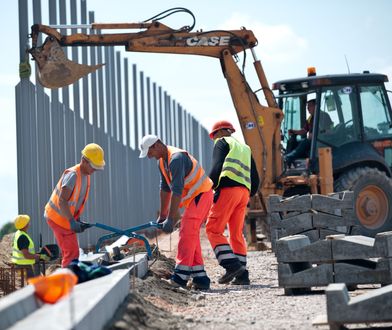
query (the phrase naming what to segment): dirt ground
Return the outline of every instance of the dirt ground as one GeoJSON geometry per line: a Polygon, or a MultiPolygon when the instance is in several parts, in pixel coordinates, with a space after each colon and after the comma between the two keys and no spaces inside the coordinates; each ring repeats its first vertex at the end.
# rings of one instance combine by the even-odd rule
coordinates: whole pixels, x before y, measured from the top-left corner
{"type": "MultiPolygon", "coordinates": [[[[326,313],[325,298],[321,291],[316,291],[311,294],[299,296],[285,296],[283,289],[278,287],[276,258],[271,250],[263,251],[250,251],[248,257],[248,266],[250,274],[251,286],[219,285],[217,280],[224,272],[218,264],[203,230],[202,231],[202,248],[207,272],[212,281],[210,290],[203,292],[181,289],[173,289],[163,279],[168,278],[174,266],[175,248],[178,237],[176,233],[172,234],[170,250],[170,236],[160,237],[159,244],[161,252],[164,256],[153,264],[148,275],[145,279],[136,279],[135,288],[131,288],[130,294],[106,329],[220,329],[224,330],[244,328],[249,329],[312,329],[312,321],[317,315],[326,313]]],[[[328,329],[325,326],[318,329],[328,329]]]]}
{"type": "MultiPolygon", "coordinates": [[[[318,315],[326,314],[326,302],[323,288],[312,288],[311,293],[294,296],[286,296],[283,289],[278,287],[277,261],[272,250],[258,251],[248,251],[248,267],[250,275],[251,286],[220,285],[217,281],[224,271],[218,264],[203,229],[201,237],[203,254],[207,272],[212,281],[210,290],[204,292],[182,289],[174,289],[165,281],[172,273],[175,263],[176,246],[178,238],[178,232],[168,235],[161,236],[158,241],[161,255],[158,259],[152,260],[149,272],[144,279],[130,278],[130,293],[118,310],[110,323],[106,326],[105,330],[136,329],[215,329],[219,330],[244,329],[317,329],[324,330],[330,328],[326,325],[314,325],[313,322],[318,315]]],[[[10,254],[11,238],[6,236],[0,243],[0,267],[4,267],[4,262],[10,254]]],[[[348,328],[367,328],[376,327],[386,329],[392,329],[385,324],[349,325],[348,328]]],[[[373,286],[350,292],[351,296],[362,294],[375,286],[373,286]]]]}

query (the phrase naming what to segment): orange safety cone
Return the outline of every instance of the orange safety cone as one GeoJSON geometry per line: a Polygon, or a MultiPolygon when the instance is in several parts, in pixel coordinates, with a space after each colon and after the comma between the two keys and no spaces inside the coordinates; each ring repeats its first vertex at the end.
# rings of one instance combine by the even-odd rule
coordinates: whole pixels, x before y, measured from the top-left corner
{"type": "Polygon", "coordinates": [[[77,276],[69,269],[62,269],[48,276],[40,276],[29,279],[27,283],[34,285],[35,289],[35,293],[37,297],[46,303],[54,304],[61,298],[67,295],[72,291],[73,287],[77,284],[78,280],[77,276]]]}

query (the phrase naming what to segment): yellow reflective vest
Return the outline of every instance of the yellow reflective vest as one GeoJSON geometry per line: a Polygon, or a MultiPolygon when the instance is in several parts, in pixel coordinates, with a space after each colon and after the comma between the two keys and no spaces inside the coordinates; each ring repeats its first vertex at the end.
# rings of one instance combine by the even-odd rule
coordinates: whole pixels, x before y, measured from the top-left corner
{"type": "MultiPolygon", "coordinates": [[[[228,144],[230,148],[229,152],[225,158],[219,178],[218,185],[222,177],[227,177],[243,185],[250,191],[251,189],[251,150],[249,146],[245,144],[240,142],[233,137],[222,137],[228,144]]],[[[219,140],[216,138],[215,143],[219,140]]]]}
{"type": "Polygon", "coordinates": [[[31,254],[35,254],[34,242],[26,232],[19,230],[18,229],[15,233],[13,243],[12,260],[11,258],[12,263],[16,264],[17,265],[31,265],[35,264],[35,259],[26,259],[23,254],[18,248],[18,247],[17,243],[19,238],[23,235],[24,235],[28,238],[29,242],[28,250],[31,254]]]}

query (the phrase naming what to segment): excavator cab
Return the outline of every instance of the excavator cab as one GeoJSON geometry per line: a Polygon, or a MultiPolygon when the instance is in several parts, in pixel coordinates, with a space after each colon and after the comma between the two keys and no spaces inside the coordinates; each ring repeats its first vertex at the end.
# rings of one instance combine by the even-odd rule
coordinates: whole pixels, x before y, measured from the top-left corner
{"type": "MultiPolygon", "coordinates": [[[[356,215],[364,235],[372,236],[381,231],[392,230],[392,182],[391,178],[392,160],[392,115],[390,102],[385,85],[388,80],[386,75],[365,72],[361,74],[347,74],[320,76],[314,75],[302,78],[280,81],[273,84],[273,89],[278,91],[278,98],[279,107],[284,111],[284,118],[281,127],[283,137],[282,142],[286,152],[291,152],[294,144],[288,135],[289,129],[301,129],[309,119],[306,107],[307,99],[316,98],[316,107],[313,116],[312,134],[308,154],[302,159],[296,159],[294,168],[287,169],[286,176],[301,171],[307,171],[313,174],[319,174],[319,167],[318,150],[323,147],[330,147],[332,151],[332,161],[334,184],[334,191],[354,190],[356,215]]],[[[307,136],[297,137],[297,143],[307,136]]]]}

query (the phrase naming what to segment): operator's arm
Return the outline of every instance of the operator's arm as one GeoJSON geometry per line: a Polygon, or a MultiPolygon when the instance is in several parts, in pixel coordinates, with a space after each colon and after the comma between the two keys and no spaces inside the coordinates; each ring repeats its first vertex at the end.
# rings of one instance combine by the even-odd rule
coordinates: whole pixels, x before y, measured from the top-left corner
{"type": "Polygon", "coordinates": [[[301,129],[289,129],[288,132],[289,134],[302,135],[306,134],[308,131],[303,128],[301,129]]]}
{"type": "Polygon", "coordinates": [[[251,157],[251,189],[250,196],[251,196],[255,195],[258,190],[260,182],[258,173],[256,165],[252,156],[251,157]]]}
{"type": "Polygon", "coordinates": [[[223,139],[220,139],[216,142],[213,150],[213,154],[212,167],[209,174],[210,179],[213,181],[213,188],[216,189],[219,181],[219,177],[221,172],[224,161],[226,157],[230,150],[230,148],[227,142],[222,138],[223,139]]]}

